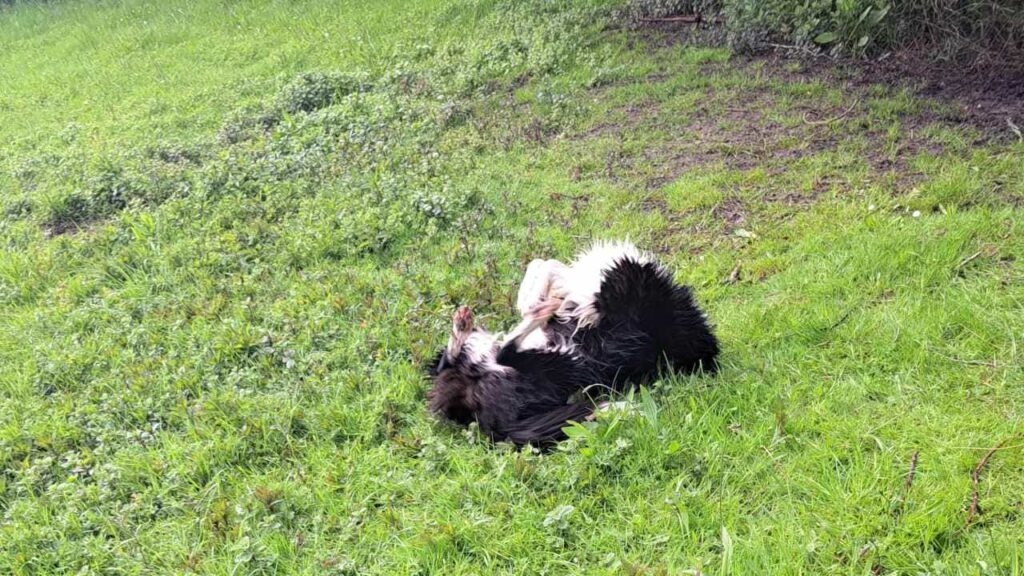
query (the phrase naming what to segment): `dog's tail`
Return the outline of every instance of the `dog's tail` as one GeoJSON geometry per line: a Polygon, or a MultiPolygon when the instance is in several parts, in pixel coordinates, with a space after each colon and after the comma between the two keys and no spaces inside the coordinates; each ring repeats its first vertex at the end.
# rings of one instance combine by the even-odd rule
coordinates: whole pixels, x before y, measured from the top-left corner
{"type": "Polygon", "coordinates": [[[562,428],[569,426],[569,421],[581,422],[590,418],[597,407],[591,403],[581,402],[556,407],[552,409],[529,417],[519,421],[507,431],[507,438],[519,446],[528,444],[542,447],[563,440],[567,437],[562,428]]]}

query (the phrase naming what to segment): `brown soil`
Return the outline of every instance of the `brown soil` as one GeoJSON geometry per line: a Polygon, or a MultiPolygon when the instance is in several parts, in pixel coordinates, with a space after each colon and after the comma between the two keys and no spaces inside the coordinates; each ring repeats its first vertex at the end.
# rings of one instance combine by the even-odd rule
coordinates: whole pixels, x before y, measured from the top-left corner
{"type": "Polygon", "coordinates": [[[959,108],[961,123],[977,128],[983,134],[995,140],[1022,138],[1012,130],[1011,124],[1018,126],[1024,125],[1024,69],[1002,68],[995,65],[976,65],[965,70],[956,68],[952,65],[937,65],[929,63],[920,54],[906,53],[894,56],[882,61],[864,65],[861,80],[866,82],[870,78],[892,85],[910,84],[916,88],[918,95],[953,103],[959,108]]]}
{"type": "MultiPolygon", "coordinates": [[[[922,151],[941,152],[941,147],[920,135],[925,120],[911,119],[903,122],[898,141],[890,145],[883,130],[862,125],[867,106],[857,98],[844,107],[811,100],[800,102],[794,109],[799,116],[788,120],[771,117],[775,97],[769,90],[751,89],[718,94],[711,90],[690,112],[686,118],[672,118],[656,103],[634,104],[623,110],[622,117],[600,125],[579,136],[584,139],[596,137],[613,137],[655,129],[668,132],[668,138],[634,156],[618,155],[608,160],[603,176],[614,179],[627,175],[643,174],[643,186],[649,190],[657,189],[688,171],[712,165],[741,170],[763,168],[771,174],[783,172],[788,164],[824,151],[829,151],[866,134],[870,144],[860,155],[878,176],[890,176],[909,186],[915,178],[908,166],[910,158],[922,151]]],[[[818,183],[818,192],[826,190],[832,182],[823,177],[818,183]]]]}
{"type": "MultiPolygon", "coordinates": [[[[770,175],[784,172],[790,164],[803,158],[843,147],[852,151],[851,161],[864,161],[870,169],[869,180],[885,180],[897,192],[911,189],[920,179],[910,161],[919,154],[942,155],[946,147],[926,134],[935,125],[960,129],[972,145],[986,145],[1021,138],[1013,127],[1024,127],[1024,70],[1015,74],[989,66],[953,71],[927,62],[923,56],[904,53],[873,61],[838,60],[795,51],[736,57],[727,62],[704,65],[705,74],[738,74],[767,81],[777,80],[789,84],[820,82],[843,89],[844,100],[839,106],[809,97],[795,97],[783,107],[776,103],[781,96],[768,86],[732,90],[719,94],[712,88],[683,118],[662,109],[657,102],[635,102],[620,110],[620,115],[577,137],[613,137],[652,130],[667,132],[669,137],[635,155],[608,157],[602,176],[612,179],[635,177],[648,190],[657,189],[688,171],[715,164],[738,170],[763,169],[770,175]],[[897,121],[877,125],[869,114],[869,103],[880,94],[909,90],[922,104],[912,113],[899,113],[897,121]],[[899,126],[895,134],[889,134],[890,126],[899,126]]],[[[673,22],[651,22],[632,32],[652,50],[676,44],[720,45],[724,38],[721,26],[673,22]]],[[[808,192],[767,193],[764,199],[796,206],[809,204],[821,193],[850,186],[841,172],[819,175],[808,192]]],[[[647,78],[652,84],[668,80],[668,74],[659,71],[647,78]]]]}
{"type": "MultiPolygon", "coordinates": [[[[1012,126],[1024,132],[1024,57],[1019,56],[1011,63],[995,57],[978,58],[973,62],[937,62],[930,58],[925,48],[885,54],[875,59],[839,59],[823,56],[815,56],[807,51],[782,49],[754,56],[737,56],[729,65],[760,63],[777,77],[797,81],[823,79],[853,87],[865,87],[879,84],[894,88],[910,88],[919,96],[950,104],[956,111],[945,116],[945,121],[977,129],[984,141],[1024,139],[1012,126]]],[[[719,24],[651,21],[636,29],[637,36],[653,48],[682,44],[691,45],[725,45],[724,27],[719,24]]]]}

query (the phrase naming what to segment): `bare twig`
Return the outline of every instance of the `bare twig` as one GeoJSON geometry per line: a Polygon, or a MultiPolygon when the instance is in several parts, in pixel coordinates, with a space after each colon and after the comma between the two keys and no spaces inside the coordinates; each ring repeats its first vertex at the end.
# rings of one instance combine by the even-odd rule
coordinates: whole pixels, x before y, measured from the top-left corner
{"type": "Polygon", "coordinates": [[[641,18],[640,21],[647,22],[670,22],[693,23],[699,23],[704,21],[701,15],[694,15],[692,16],[676,16],[653,18],[641,18]]]}
{"type": "Polygon", "coordinates": [[[1015,433],[1005,438],[994,447],[988,450],[984,456],[974,469],[972,473],[972,492],[971,503],[965,524],[965,527],[969,526],[978,512],[979,490],[979,478],[980,474],[993,454],[1000,449],[1010,440],[1016,438],[1019,434],[1015,433]]]}
{"type": "Polygon", "coordinates": [[[916,473],[916,469],[919,459],[919,450],[915,450],[911,458],[909,469],[904,482],[904,495],[910,490],[916,473]]]}
{"type": "Polygon", "coordinates": [[[893,515],[897,517],[902,515],[904,506],[914,480],[919,459],[919,450],[915,450],[912,455],[910,461],[908,471],[905,477],[902,491],[897,497],[893,511],[893,515]]]}
{"type": "Polygon", "coordinates": [[[833,330],[841,325],[847,321],[854,311],[855,311],[856,307],[851,307],[844,312],[841,316],[830,325],[827,329],[829,331],[833,330]]]}
{"type": "Polygon", "coordinates": [[[966,365],[983,366],[991,368],[996,368],[998,365],[995,360],[987,361],[980,360],[966,359],[950,356],[944,354],[933,347],[928,347],[930,351],[940,357],[949,361],[966,365]]]}
{"type": "Polygon", "coordinates": [[[1012,118],[1008,117],[1006,120],[1008,126],[1013,133],[1017,136],[1018,140],[1024,142],[1024,134],[1018,126],[1013,122],[1012,118]]]}
{"type": "Polygon", "coordinates": [[[837,116],[823,120],[809,120],[805,112],[803,116],[803,120],[806,124],[814,126],[815,125],[825,125],[843,119],[861,102],[859,98],[850,105],[850,106],[837,116]]]}
{"type": "Polygon", "coordinates": [[[735,266],[724,283],[728,285],[734,284],[739,281],[741,273],[741,267],[742,261],[737,261],[735,266]]]}
{"type": "Polygon", "coordinates": [[[801,52],[815,58],[823,57],[825,55],[819,51],[818,51],[802,46],[769,43],[766,45],[779,50],[796,51],[801,52]]]}
{"type": "Polygon", "coordinates": [[[959,262],[955,268],[955,270],[960,270],[965,266],[972,261],[976,259],[983,254],[983,251],[979,251],[966,257],[959,262]]]}

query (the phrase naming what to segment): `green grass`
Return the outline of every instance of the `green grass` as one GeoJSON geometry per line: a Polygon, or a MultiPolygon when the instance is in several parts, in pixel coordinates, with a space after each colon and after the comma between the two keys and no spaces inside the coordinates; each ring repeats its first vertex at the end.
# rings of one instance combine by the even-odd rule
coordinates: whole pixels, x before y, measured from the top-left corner
{"type": "Polygon", "coordinates": [[[568,1],[251,2],[71,1],[0,7],[0,419],[0,573],[25,574],[506,574],[1020,574],[1024,565],[1024,373],[1019,343],[1024,330],[1024,144],[977,143],[973,130],[930,121],[920,113],[945,107],[902,91],[782,79],[767,65],[730,61],[727,50],[677,46],[612,25],[612,7],[568,1]],[[695,289],[722,337],[724,369],[715,377],[667,377],[634,399],[636,411],[609,417],[549,454],[517,452],[438,422],[425,414],[422,363],[443,343],[453,306],[469,303],[492,329],[510,326],[516,281],[534,256],[568,258],[591,239],[624,236],[655,252],[695,289]],[[989,449],[1006,440],[979,474],[977,514],[968,526],[973,471],[989,449]],[[913,454],[919,454],[913,482],[905,484],[913,454]]]}

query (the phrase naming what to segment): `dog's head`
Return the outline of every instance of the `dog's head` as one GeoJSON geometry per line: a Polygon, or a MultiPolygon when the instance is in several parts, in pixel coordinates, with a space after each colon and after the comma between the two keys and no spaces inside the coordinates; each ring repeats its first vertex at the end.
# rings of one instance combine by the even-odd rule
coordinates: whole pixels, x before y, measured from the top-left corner
{"type": "Polygon", "coordinates": [[[433,378],[432,388],[427,392],[428,408],[432,413],[461,425],[467,425],[475,420],[475,414],[479,407],[473,393],[477,381],[455,367],[448,367],[440,370],[433,378]]]}

